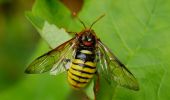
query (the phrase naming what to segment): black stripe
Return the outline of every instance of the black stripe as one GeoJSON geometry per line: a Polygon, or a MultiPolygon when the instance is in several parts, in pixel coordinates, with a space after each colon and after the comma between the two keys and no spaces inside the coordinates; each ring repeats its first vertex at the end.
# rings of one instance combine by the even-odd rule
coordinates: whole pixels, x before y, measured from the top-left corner
{"type": "Polygon", "coordinates": [[[95,49],[95,47],[90,47],[82,45],[79,45],[78,48],[78,50],[85,50],[94,51],[95,49]]]}
{"type": "Polygon", "coordinates": [[[80,87],[73,84],[71,84],[73,87],[79,89],[77,88],[81,88],[80,87]]]}
{"type": "Polygon", "coordinates": [[[77,83],[81,83],[79,84],[83,83],[84,84],[88,82],[81,82],[78,80],[76,80],[70,77],[71,79],[77,83]]]}
{"type": "Polygon", "coordinates": [[[77,63],[71,62],[75,65],[78,65],[82,67],[93,69],[96,69],[96,67],[94,67],[87,65],[79,63],[77,63]]]}
{"type": "Polygon", "coordinates": [[[90,78],[79,76],[69,71],[72,75],[82,79],[88,79],[90,78]]]}
{"type": "Polygon", "coordinates": [[[84,61],[92,61],[92,63],[95,59],[95,54],[89,54],[91,55],[83,53],[79,51],[77,51],[76,54],[75,58],[78,59],[80,59],[84,61]]]}
{"type": "Polygon", "coordinates": [[[86,72],[82,70],[75,69],[71,67],[73,70],[83,73],[92,75],[93,74],[95,73],[86,72]]]}

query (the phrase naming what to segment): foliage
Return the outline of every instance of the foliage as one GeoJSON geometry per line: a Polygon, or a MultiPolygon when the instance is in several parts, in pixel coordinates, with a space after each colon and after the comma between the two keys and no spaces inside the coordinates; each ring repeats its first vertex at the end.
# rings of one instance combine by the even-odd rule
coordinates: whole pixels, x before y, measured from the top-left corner
{"type": "MultiPolygon", "coordinates": [[[[127,67],[135,76],[138,80],[140,85],[140,90],[136,92],[131,90],[126,89],[121,87],[111,88],[103,81],[102,82],[101,90],[97,96],[97,100],[110,100],[111,98],[114,100],[168,100],[170,97],[168,91],[170,88],[170,78],[167,77],[170,75],[170,45],[170,40],[169,42],[170,34],[170,12],[170,1],[166,0],[132,0],[127,1],[123,0],[106,0],[108,1],[100,0],[86,0],[81,11],[80,11],[78,15],[88,26],[97,18],[103,14],[107,15],[97,23],[95,25],[93,28],[99,37],[114,53],[127,67]]],[[[80,32],[83,28],[82,26],[76,18],[71,17],[71,12],[60,2],[56,0],[36,0],[34,5],[32,11],[27,14],[28,18],[39,32],[44,39],[51,45],[57,43],[55,42],[61,38],[57,37],[49,38],[51,32],[53,33],[57,27],[64,28],[68,31],[75,32],[80,32]],[[43,29],[49,30],[47,36],[42,35],[43,29]],[[44,27],[52,24],[53,28],[44,27]]],[[[27,93],[24,97],[30,96],[28,97],[34,96],[30,99],[51,99],[58,98],[61,100],[67,99],[66,98],[71,91],[69,86],[67,86],[66,76],[62,75],[54,77],[57,79],[51,79],[52,76],[47,76],[46,74],[39,76],[33,76],[18,86],[20,90],[24,89],[28,89],[27,93]],[[62,95],[58,91],[62,88],[63,90],[61,91],[62,95]],[[29,84],[34,85],[30,86],[29,84]],[[31,87],[31,89],[27,88],[31,87]]],[[[69,36],[63,33],[63,40],[60,41],[60,43],[65,41],[69,36]]],[[[15,88],[9,92],[11,93],[15,93],[15,88]]],[[[37,52],[41,52],[40,47],[43,47],[40,45],[37,52]]],[[[40,55],[37,53],[34,55],[40,55]]]]}

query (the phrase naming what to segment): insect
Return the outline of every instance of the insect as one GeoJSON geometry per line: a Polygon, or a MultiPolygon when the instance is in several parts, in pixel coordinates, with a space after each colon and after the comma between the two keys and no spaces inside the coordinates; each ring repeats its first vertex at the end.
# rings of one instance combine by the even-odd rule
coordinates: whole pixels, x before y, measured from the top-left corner
{"type": "Polygon", "coordinates": [[[94,76],[95,75],[103,77],[110,83],[116,82],[118,85],[134,90],[139,90],[139,86],[137,81],[136,79],[130,71],[126,68],[124,64],[119,61],[118,59],[105,44],[104,45],[98,37],[97,37],[95,32],[91,29],[94,24],[105,15],[101,15],[97,20],[93,22],[90,28],[86,28],[85,24],[80,20],[80,22],[84,25],[85,29],[79,33],[73,38],[60,45],[54,49],[48,52],[34,60],[28,67],[25,71],[26,73],[31,74],[36,74],[43,73],[49,71],[54,74],[58,74],[67,71],[68,81],[71,86],[78,89],[84,88],[90,81],[94,76]]]}

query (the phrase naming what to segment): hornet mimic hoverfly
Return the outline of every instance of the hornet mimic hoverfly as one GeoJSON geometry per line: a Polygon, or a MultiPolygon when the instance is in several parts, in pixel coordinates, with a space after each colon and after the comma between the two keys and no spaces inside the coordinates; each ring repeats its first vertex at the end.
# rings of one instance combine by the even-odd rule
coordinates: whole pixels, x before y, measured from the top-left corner
{"type": "Polygon", "coordinates": [[[91,26],[87,29],[84,23],[80,20],[80,22],[84,25],[85,29],[79,33],[73,38],[60,45],[54,49],[48,52],[34,60],[28,67],[25,71],[26,73],[31,74],[36,74],[43,73],[49,71],[54,74],[58,74],[62,72],[67,71],[68,75],[68,81],[72,87],[79,89],[80,89],[86,86],[90,81],[93,77],[95,75],[104,77],[109,83],[115,82],[119,85],[133,90],[138,90],[139,88],[138,82],[131,72],[126,68],[124,64],[119,61],[117,57],[113,54],[107,46],[101,42],[101,40],[97,37],[95,33],[91,28],[96,22],[104,16],[105,15],[103,15],[93,22],[91,26]]]}

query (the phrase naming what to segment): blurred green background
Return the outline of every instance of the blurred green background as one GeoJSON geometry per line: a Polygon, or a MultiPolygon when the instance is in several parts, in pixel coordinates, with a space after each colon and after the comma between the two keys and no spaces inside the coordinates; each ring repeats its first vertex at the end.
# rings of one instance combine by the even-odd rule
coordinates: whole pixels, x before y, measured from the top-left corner
{"type": "Polygon", "coordinates": [[[169,100],[170,98],[169,92],[170,88],[170,77],[169,79],[170,71],[170,5],[170,1],[168,0],[114,0],[83,0],[66,0],[1,0],[0,3],[0,100],[87,100],[87,97],[82,93],[78,91],[76,92],[71,89],[67,83],[66,74],[64,73],[58,76],[50,76],[48,73],[39,75],[25,75],[24,71],[26,67],[32,60],[50,49],[49,46],[53,47],[57,40],[61,41],[66,39],[66,35],[63,34],[63,39],[57,37],[49,38],[53,35],[58,32],[57,28],[62,28],[72,32],[78,32],[82,30],[82,26],[72,13],[72,12],[76,12],[81,19],[89,26],[95,19],[104,13],[107,15],[93,27],[95,31],[100,38],[130,70],[138,80],[140,85],[140,91],[136,92],[121,87],[111,88],[102,80],[100,92],[96,100],[169,100]]]}
{"type": "Polygon", "coordinates": [[[36,47],[38,40],[39,42],[39,37],[36,31],[24,16],[25,11],[31,9],[34,0],[25,0],[27,1],[21,0],[1,0],[0,5],[0,93],[1,93],[13,87],[17,84],[23,80],[23,75],[24,75],[23,71],[25,68],[26,64],[27,64],[30,57],[34,51],[36,47]]]}

